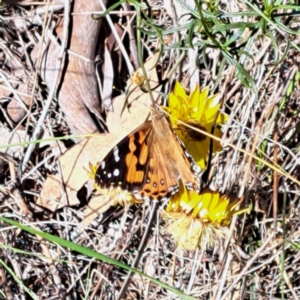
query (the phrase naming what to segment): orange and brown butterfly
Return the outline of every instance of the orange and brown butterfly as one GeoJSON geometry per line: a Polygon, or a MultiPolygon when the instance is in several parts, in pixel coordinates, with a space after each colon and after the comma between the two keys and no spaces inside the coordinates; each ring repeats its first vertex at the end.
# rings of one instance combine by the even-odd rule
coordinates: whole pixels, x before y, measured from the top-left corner
{"type": "Polygon", "coordinates": [[[152,116],[151,120],[144,123],[118,143],[107,155],[98,168],[95,177],[96,183],[102,188],[120,188],[133,194],[137,199],[162,200],[167,199],[178,191],[180,179],[187,189],[199,191],[200,187],[199,177],[201,170],[171,127],[164,112],[156,106],[152,111],[152,116]]]}

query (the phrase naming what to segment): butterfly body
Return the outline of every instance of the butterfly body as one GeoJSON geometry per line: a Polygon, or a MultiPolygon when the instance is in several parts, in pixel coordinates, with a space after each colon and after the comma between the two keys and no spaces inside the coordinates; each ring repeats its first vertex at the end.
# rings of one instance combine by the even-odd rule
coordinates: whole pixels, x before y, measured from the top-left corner
{"type": "Polygon", "coordinates": [[[200,169],[179,139],[172,130],[168,121],[163,113],[156,108],[152,114],[152,120],[144,123],[118,143],[108,154],[102,162],[97,170],[95,180],[101,188],[119,187],[122,189],[132,193],[139,199],[161,200],[169,198],[173,194],[177,192],[179,187],[179,179],[189,189],[199,190],[199,179],[200,169]]]}

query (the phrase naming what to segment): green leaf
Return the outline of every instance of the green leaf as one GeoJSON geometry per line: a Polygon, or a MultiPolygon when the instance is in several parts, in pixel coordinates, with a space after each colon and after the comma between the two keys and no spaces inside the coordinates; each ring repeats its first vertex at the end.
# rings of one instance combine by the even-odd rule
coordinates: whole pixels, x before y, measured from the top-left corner
{"type": "Polygon", "coordinates": [[[222,24],[218,25],[213,29],[212,33],[214,34],[218,32],[231,30],[236,29],[241,29],[245,30],[247,28],[255,28],[256,24],[255,23],[245,22],[236,22],[238,23],[226,24],[222,24]]]}
{"type": "Polygon", "coordinates": [[[84,247],[71,242],[41,231],[37,230],[33,228],[19,223],[6,218],[0,216],[0,220],[6,223],[19,228],[31,234],[40,236],[46,240],[55,243],[59,244],[59,245],[82,254],[88,257],[95,258],[104,262],[121,268],[132,272],[146,278],[156,284],[172,292],[183,299],[192,300],[196,300],[196,298],[186,295],[179,290],[160,281],[145,274],[140,271],[130,267],[114,259],[108,257],[89,248],[84,247]]]}

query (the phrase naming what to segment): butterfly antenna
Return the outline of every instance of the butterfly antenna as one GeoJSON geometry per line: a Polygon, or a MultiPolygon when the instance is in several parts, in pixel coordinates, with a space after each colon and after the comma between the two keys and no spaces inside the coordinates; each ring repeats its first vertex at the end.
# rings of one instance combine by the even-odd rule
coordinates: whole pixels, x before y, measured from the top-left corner
{"type": "MultiPolygon", "coordinates": [[[[144,252],[151,229],[152,229],[152,224],[158,210],[159,205],[159,201],[153,201],[153,205],[150,214],[149,220],[146,228],[141,241],[140,246],[139,246],[137,255],[131,267],[136,269],[144,252]]],[[[120,293],[117,300],[121,300],[125,294],[128,286],[131,280],[131,279],[133,272],[129,271],[128,275],[121,289],[120,293]]]]}

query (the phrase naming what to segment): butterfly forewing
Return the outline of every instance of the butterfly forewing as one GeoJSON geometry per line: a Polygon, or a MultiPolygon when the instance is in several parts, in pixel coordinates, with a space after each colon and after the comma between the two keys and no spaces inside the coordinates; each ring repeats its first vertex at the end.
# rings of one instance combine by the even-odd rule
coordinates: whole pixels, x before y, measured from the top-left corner
{"type": "Polygon", "coordinates": [[[158,115],[153,117],[155,136],[161,152],[164,159],[164,165],[168,170],[167,174],[172,174],[173,177],[176,177],[177,185],[179,185],[179,178],[188,189],[200,190],[200,185],[199,178],[201,171],[200,167],[196,164],[194,160],[187,150],[182,142],[170,127],[169,123],[165,117],[161,117],[158,113],[158,115]]]}
{"type": "Polygon", "coordinates": [[[191,188],[196,190],[199,189],[199,178],[201,174],[202,171],[200,167],[194,160],[190,153],[187,150],[185,146],[178,136],[173,133],[174,134],[174,138],[178,141],[179,144],[182,149],[182,151],[181,153],[183,158],[186,162],[186,165],[190,166],[190,170],[194,176],[192,178],[196,179],[194,180],[192,180],[195,185],[191,188]],[[198,187],[198,188],[196,187],[197,185],[198,187]]]}
{"type": "Polygon", "coordinates": [[[133,192],[141,188],[143,184],[145,175],[144,174],[149,154],[148,143],[149,138],[148,136],[151,131],[152,122],[148,121],[143,124],[137,129],[119,142],[107,155],[101,163],[97,170],[95,178],[96,183],[98,184],[100,188],[120,187],[121,189],[133,192]]]}

